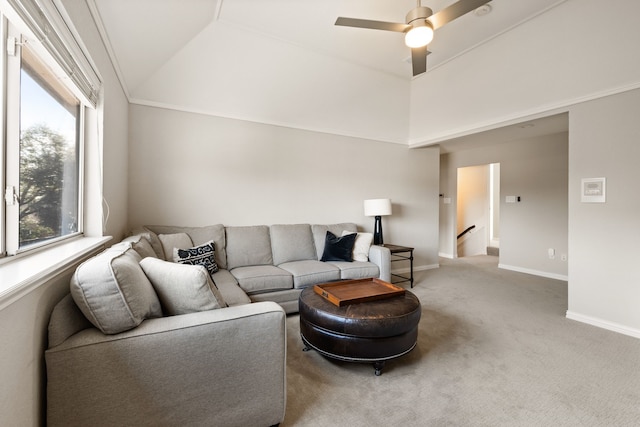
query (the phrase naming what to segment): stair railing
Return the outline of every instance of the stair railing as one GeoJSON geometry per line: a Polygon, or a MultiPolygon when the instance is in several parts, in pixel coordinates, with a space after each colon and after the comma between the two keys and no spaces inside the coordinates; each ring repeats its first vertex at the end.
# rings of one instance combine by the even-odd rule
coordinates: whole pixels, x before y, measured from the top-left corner
{"type": "Polygon", "coordinates": [[[476,227],[475,225],[470,225],[472,226],[467,227],[464,231],[457,235],[457,239],[459,239],[476,227]]]}

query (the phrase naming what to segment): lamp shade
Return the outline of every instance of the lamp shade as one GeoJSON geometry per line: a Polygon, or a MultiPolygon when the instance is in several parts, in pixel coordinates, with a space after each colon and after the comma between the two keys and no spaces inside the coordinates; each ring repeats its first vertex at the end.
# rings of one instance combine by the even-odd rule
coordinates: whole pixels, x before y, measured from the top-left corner
{"type": "Polygon", "coordinates": [[[364,216],[384,216],[392,214],[392,205],[390,199],[369,199],[364,201],[364,216]]]}

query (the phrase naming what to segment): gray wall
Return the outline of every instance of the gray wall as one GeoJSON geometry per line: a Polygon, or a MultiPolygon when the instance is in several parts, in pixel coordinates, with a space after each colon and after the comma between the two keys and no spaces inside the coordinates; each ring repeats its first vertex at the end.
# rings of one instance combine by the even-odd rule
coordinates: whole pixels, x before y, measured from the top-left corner
{"type": "Polygon", "coordinates": [[[566,261],[562,261],[560,255],[568,253],[568,204],[567,200],[568,166],[568,139],[567,132],[553,135],[520,140],[481,148],[474,148],[441,155],[441,193],[452,198],[452,203],[446,206],[441,199],[440,251],[443,256],[453,256],[456,239],[456,226],[457,168],[500,162],[500,195],[500,266],[505,268],[557,278],[566,279],[568,269],[566,261]],[[505,204],[506,195],[521,196],[522,202],[513,204],[505,204]],[[550,260],[547,254],[548,247],[556,249],[557,254],[554,260],[550,260]]]}
{"type": "Polygon", "coordinates": [[[640,181],[640,169],[637,164],[640,157],[640,123],[638,119],[640,108],[640,89],[573,106],[570,112],[569,145],[569,251],[569,304],[568,317],[631,335],[640,338],[640,272],[638,268],[640,231],[638,224],[640,205],[637,186],[640,181]],[[581,203],[580,196],[582,178],[606,177],[606,203],[599,204],[581,203]]]}
{"type": "Polygon", "coordinates": [[[416,269],[438,265],[438,199],[439,147],[411,150],[401,145],[293,129],[238,120],[136,105],[130,108],[129,189],[129,223],[132,228],[146,224],[201,225],[221,223],[227,225],[355,222],[362,230],[373,231],[373,218],[364,217],[363,200],[371,198],[391,198],[393,205],[393,215],[382,218],[385,242],[415,247],[416,269]]]}

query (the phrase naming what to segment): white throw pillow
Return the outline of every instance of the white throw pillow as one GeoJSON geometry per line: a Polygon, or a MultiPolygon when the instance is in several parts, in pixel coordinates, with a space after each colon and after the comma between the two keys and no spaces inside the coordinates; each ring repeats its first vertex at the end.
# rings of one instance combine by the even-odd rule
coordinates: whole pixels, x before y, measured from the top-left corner
{"type": "Polygon", "coordinates": [[[220,292],[204,266],[175,263],[148,257],[142,260],[140,265],[156,292],[166,314],[171,315],[176,315],[215,309],[227,306],[220,292]]]}
{"type": "MultiPolygon", "coordinates": [[[[371,245],[373,241],[373,233],[364,233],[358,232],[355,242],[353,252],[353,261],[361,261],[365,262],[369,260],[368,255],[371,245]]],[[[353,234],[353,232],[348,231],[344,230],[342,234],[344,236],[349,234],[353,234]]]]}

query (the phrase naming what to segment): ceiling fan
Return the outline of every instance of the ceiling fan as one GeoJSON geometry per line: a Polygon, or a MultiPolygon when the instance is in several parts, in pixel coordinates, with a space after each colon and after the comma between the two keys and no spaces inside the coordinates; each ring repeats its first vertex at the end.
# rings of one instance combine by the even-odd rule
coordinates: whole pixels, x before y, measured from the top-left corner
{"type": "Polygon", "coordinates": [[[486,4],[492,0],[460,0],[434,14],[430,8],[421,6],[421,1],[417,0],[417,7],[409,11],[406,17],[406,24],[399,23],[340,17],[339,16],[334,25],[390,31],[405,33],[405,44],[412,50],[412,57],[413,77],[426,72],[426,56],[430,53],[427,49],[427,45],[432,41],[434,31],[459,17],[486,4]]]}

